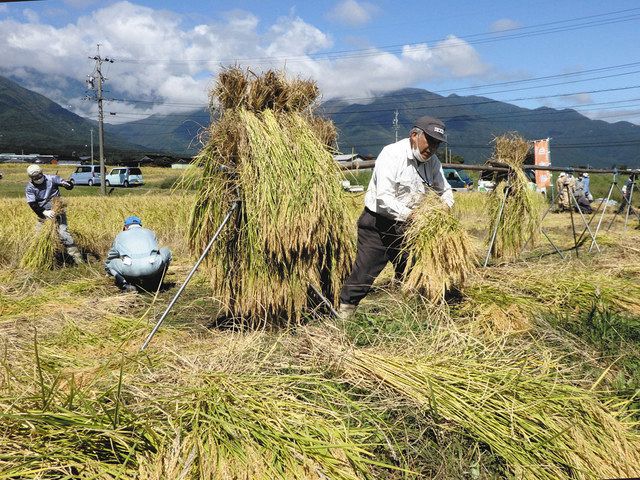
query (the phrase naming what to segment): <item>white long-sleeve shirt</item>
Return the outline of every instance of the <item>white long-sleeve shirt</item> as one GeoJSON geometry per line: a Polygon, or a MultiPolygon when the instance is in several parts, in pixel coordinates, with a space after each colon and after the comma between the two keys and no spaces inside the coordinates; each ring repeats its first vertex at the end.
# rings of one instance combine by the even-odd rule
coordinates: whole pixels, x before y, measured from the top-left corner
{"type": "Polygon", "coordinates": [[[409,137],[384,147],[376,161],[372,177],[365,196],[365,207],[371,211],[383,215],[396,221],[406,221],[411,212],[420,202],[428,189],[432,189],[438,193],[445,204],[452,208],[454,201],[451,187],[445,178],[440,161],[435,154],[425,162],[418,162],[413,158],[409,137]],[[428,183],[425,182],[418,171],[419,167],[428,183]]]}

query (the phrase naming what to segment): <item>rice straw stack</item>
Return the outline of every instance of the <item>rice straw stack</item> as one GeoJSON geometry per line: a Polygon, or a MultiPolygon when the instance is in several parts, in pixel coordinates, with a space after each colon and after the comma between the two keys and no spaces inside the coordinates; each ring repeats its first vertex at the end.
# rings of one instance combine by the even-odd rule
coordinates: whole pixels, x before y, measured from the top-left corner
{"type": "Polygon", "coordinates": [[[496,238],[491,251],[493,257],[499,259],[512,259],[517,257],[530,237],[535,241],[540,228],[542,201],[534,190],[530,189],[528,180],[522,169],[529,147],[529,142],[515,132],[511,132],[498,137],[494,141],[495,145],[494,160],[507,165],[511,170],[505,179],[501,180],[491,194],[488,205],[490,219],[489,240],[497,222],[501,203],[505,197],[505,188],[509,189],[502,214],[502,218],[498,226],[496,238]]]}
{"type": "Polygon", "coordinates": [[[241,199],[241,210],[211,250],[208,263],[214,295],[221,300],[228,316],[264,319],[278,317],[286,322],[299,319],[309,305],[309,286],[319,289],[332,301],[337,302],[341,282],[351,265],[354,250],[349,217],[345,210],[339,182],[340,172],[327,145],[331,140],[326,120],[317,120],[312,113],[319,92],[314,82],[300,79],[288,80],[283,74],[271,71],[258,75],[234,67],[222,71],[212,93],[222,108],[220,119],[211,126],[209,140],[195,161],[204,169],[190,223],[190,245],[195,252],[201,251],[219,225],[233,200],[241,199]]]}

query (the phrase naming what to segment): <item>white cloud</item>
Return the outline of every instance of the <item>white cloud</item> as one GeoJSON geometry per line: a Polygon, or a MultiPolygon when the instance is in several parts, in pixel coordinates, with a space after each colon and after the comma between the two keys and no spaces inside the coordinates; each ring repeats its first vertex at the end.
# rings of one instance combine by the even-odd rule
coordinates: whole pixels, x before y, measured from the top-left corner
{"type": "Polygon", "coordinates": [[[521,23],[515,20],[507,18],[503,18],[496,21],[491,24],[490,29],[491,32],[500,32],[509,30],[521,27],[521,23]]]}
{"type": "Polygon", "coordinates": [[[317,79],[325,99],[340,97],[359,97],[411,86],[439,78],[480,76],[489,70],[472,46],[453,36],[433,45],[422,44],[405,46],[398,54],[374,49],[339,57],[330,58],[319,53],[333,46],[333,40],[324,32],[294,15],[281,18],[271,25],[261,25],[256,15],[240,10],[229,12],[219,20],[186,27],[178,14],[121,1],[95,11],[61,27],[38,23],[21,22],[14,19],[0,19],[0,74],[18,76],[26,86],[38,85],[38,90],[63,105],[72,105],[76,113],[94,116],[95,103],[81,100],[85,93],[82,84],[95,65],[87,57],[95,55],[95,43],[101,43],[101,55],[116,59],[114,64],[103,64],[108,98],[124,98],[127,102],[110,104],[105,108],[119,113],[109,121],[129,121],[135,113],[169,113],[207,105],[208,90],[221,66],[238,63],[257,72],[269,68],[285,68],[288,73],[317,79]]]}
{"type": "Polygon", "coordinates": [[[39,17],[37,13],[34,10],[30,9],[24,9],[23,12],[24,17],[26,18],[29,23],[38,23],[39,21],[39,17]]]}
{"type": "Polygon", "coordinates": [[[571,105],[575,104],[582,105],[587,105],[593,103],[593,98],[591,94],[584,93],[577,94],[568,96],[560,97],[560,101],[566,104],[570,104],[571,105]]]}
{"type": "Polygon", "coordinates": [[[359,2],[355,0],[343,0],[327,13],[327,17],[332,20],[346,25],[355,26],[363,25],[369,22],[372,18],[379,10],[376,6],[366,2],[359,2]]]}

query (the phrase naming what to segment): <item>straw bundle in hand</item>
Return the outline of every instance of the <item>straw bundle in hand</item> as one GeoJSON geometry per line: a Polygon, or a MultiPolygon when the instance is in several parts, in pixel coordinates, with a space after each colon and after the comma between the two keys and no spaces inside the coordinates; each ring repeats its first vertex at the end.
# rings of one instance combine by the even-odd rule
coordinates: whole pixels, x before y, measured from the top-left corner
{"type": "Polygon", "coordinates": [[[56,216],[52,219],[46,219],[31,240],[21,259],[20,266],[30,270],[50,270],[55,268],[56,262],[56,256],[62,253],[64,249],[58,234],[58,224],[55,218],[64,212],[65,204],[59,196],[52,200],[52,210],[56,216]]]}
{"type": "Polygon", "coordinates": [[[475,268],[475,259],[471,246],[470,239],[458,220],[435,193],[427,194],[419,207],[415,209],[409,220],[409,225],[405,234],[404,252],[408,257],[403,286],[406,290],[416,290],[433,301],[442,300],[446,291],[454,287],[461,287],[465,279],[475,268]]]}

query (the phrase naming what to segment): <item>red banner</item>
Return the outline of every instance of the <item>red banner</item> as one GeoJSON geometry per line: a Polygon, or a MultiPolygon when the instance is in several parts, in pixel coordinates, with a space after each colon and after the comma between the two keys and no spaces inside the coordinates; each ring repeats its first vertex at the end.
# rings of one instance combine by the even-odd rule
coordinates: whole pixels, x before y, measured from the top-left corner
{"type": "MultiPolygon", "coordinates": [[[[534,141],[535,165],[544,166],[551,166],[549,147],[549,139],[545,139],[543,140],[538,140],[534,141]]],[[[536,182],[538,189],[545,189],[551,185],[551,173],[547,170],[536,170],[535,174],[536,178],[536,182]]]]}

